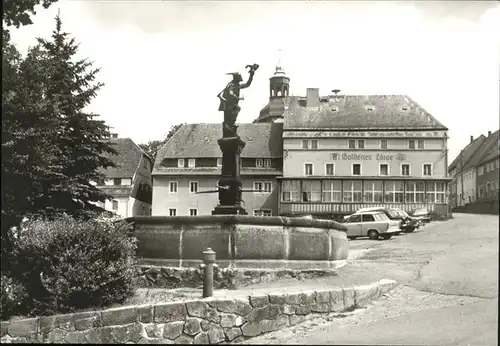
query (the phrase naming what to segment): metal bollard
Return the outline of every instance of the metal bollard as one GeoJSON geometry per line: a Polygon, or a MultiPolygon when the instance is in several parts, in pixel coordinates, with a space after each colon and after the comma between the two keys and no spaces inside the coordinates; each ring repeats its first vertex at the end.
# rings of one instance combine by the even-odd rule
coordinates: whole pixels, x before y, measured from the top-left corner
{"type": "Polygon", "coordinates": [[[204,271],[203,297],[209,297],[213,296],[213,267],[216,258],[216,254],[211,248],[207,248],[203,253],[204,271]]]}

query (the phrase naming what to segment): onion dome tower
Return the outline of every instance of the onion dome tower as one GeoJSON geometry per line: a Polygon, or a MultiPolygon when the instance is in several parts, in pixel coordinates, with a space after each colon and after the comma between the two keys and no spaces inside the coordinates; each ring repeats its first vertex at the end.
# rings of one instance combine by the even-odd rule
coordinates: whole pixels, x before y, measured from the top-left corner
{"type": "Polygon", "coordinates": [[[289,95],[289,85],[290,79],[286,75],[284,70],[278,61],[274,74],[270,79],[270,96],[268,104],[260,111],[260,115],[253,123],[266,122],[282,122],[285,108],[285,100],[289,95]]]}

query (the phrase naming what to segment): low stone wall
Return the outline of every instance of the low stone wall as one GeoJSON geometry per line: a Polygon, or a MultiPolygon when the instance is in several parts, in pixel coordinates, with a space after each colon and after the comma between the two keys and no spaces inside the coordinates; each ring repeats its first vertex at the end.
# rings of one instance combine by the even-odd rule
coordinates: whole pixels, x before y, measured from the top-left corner
{"type": "MultiPolygon", "coordinates": [[[[337,269],[316,269],[304,270],[282,269],[253,269],[221,268],[215,265],[214,268],[214,289],[237,289],[251,284],[260,283],[268,283],[283,279],[293,278],[299,280],[333,276],[337,274],[337,269]]],[[[136,275],[138,286],[142,288],[165,288],[172,289],[185,287],[194,288],[199,288],[203,286],[203,269],[194,267],[188,268],[182,268],[142,265],[136,266],[136,275]]]]}
{"type": "Polygon", "coordinates": [[[377,283],[352,288],[311,291],[298,293],[275,293],[264,295],[256,295],[238,299],[229,299],[209,298],[189,301],[125,307],[114,309],[9,321],[1,323],[1,342],[89,343],[157,343],[170,344],[175,343],[186,344],[191,343],[210,344],[237,342],[265,333],[291,326],[309,319],[361,307],[388,291],[397,284],[391,280],[382,280],[377,283]]]}
{"type": "Polygon", "coordinates": [[[133,223],[134,233],[138,240],[138,256],[142,258],[143,264],[177,267],[194,267],[199,265],[203,251],[208,247],[216,252],[217,263],[220,267],[243,268],[285,268],[302,269],[335,267],[335,261],[344,260],[348,258],[348,242],[345,231],[346,226],[333,221],[280,217],[263,217],[232,215],[214,215],[216,216],[176,217],[154,217],[142,216],[126,219],[133,223]]]}

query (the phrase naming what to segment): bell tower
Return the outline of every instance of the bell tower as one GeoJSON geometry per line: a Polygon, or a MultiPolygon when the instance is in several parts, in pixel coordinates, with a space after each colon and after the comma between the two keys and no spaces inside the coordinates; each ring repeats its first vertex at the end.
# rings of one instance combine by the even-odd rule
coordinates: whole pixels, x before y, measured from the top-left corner
{"type": "Polygon", "coordinates": [[[270,77],[270,91],[268,104],[262,109],[258,118],[253,122],[279,122],[283,120],[285,98],[289,97],[289,88],[290,78],[286,74],[281,64],[281,55],[276,66],[274,75],[270,77]]]}

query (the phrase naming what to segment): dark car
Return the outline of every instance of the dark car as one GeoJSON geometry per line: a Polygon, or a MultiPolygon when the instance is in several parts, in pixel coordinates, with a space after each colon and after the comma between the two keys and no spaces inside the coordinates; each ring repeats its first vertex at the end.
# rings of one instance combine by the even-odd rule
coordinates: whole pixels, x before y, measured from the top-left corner
{"type": "Polygon", "coordinates": [[[419,221],[418,219],[411,216],[403,210],[399,209],[391,209],[397,212],[402,218],[402,222],[401,229],[406,233],[410,233],[419,228],[419,221]]]}

